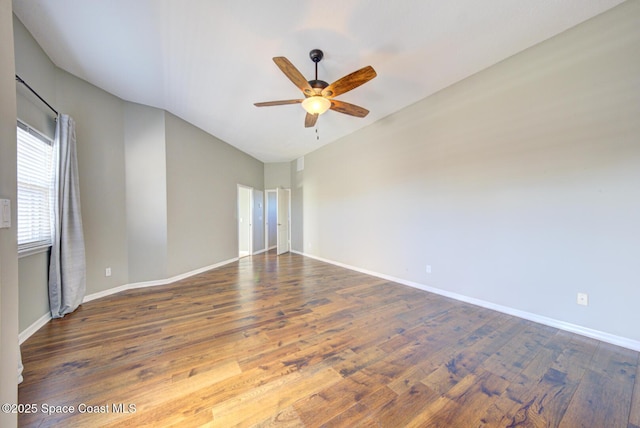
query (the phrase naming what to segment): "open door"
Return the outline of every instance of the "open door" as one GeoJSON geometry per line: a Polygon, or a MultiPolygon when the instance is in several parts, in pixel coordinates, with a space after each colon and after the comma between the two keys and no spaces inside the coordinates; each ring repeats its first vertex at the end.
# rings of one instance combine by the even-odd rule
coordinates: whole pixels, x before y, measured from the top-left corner
{"type": "Polygon", "coordinates": [[[253,251],[252,245],[252,240],[253,232],[252,228],[253,194],[253,189],[242,185],[238,185],[238,205],[237,209],[238,233],[238,242],[239,258],[245,257],[251,255],[253,251]]]}
{"type": "Polygon", "coordinates": [[[283,189],[277,188],[277,256],[290,251],[289,245],[290,239],[289,234],[290,226],[289,228],[290,208],[290,189],[283,189]]]}

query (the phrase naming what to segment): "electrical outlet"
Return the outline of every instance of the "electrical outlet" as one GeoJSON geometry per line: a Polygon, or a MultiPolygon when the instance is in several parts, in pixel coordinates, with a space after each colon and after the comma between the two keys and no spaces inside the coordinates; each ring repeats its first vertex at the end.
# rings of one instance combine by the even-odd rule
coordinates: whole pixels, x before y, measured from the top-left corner
{"type": "Polygon", "coordinates": [[[431,274],[432,272],[432,270],[431,265],[426,265],[426,273],[431,274]]]}
{"type": "Polygon", "coordinates": [[[584,293],[578,293],[577,296],[577,304],[580,305],[584,306],[588,306],[588,294],[584,293]]]}
{"type": "Polygon", "coordinates": [[[107,267],[105,270],[105,275],[106,277],[110,277],[112,273],[110,267],[107,267]]]}

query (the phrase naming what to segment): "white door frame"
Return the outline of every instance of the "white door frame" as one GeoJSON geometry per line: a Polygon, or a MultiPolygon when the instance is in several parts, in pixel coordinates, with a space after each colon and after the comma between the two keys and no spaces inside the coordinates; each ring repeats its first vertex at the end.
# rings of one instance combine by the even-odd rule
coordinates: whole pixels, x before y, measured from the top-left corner
{"type": "Polygon", "coordinates": [[[253,188],[241,184],[237,184],[237,204],[236,209],[238,252],[238,257],[243,257],[252,255],[253,251],[253,227],[252,223],[253,219],[253,188]],[[248,192],[248,206],[242,213],[241,200],[241,194],[244,192],[248,192]],[[245,242],[248,244],[246,250],[243,249],[245,242]],[[246,239],[242,236],[246,234],[246,239]]]}

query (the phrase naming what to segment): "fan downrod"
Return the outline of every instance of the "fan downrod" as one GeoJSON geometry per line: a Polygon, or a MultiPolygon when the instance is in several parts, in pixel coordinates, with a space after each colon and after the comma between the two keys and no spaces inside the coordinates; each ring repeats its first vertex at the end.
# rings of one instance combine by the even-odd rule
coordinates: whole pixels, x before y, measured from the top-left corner
{"type": "Polygon", "coordinates": [[[318,96],[320,91],[330,85],[326,82],[318,79],[318,63],[322,60],[324,55],[322,50],[318,49],[314,49],[310,51],[309,55],[315,66],[315,79],[307,81],[310,85],[315,91],[318,96]]]}

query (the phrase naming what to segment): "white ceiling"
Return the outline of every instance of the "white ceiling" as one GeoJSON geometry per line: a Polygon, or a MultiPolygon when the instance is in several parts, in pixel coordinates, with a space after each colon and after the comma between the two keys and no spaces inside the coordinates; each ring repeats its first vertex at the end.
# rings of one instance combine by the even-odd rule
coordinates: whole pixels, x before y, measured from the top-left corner
{"type": "Polygon", "coordinates": [[[431,94],[611,8],[623,0],[315,0],[13,0],[14,11],[57,66],[125,100],[164,109],[264,162],[290,161],[391,114],[431,94]],[[257,108],[253,102],[303,98],[301,93],[272,62],[273,56],[285,56],[310,80],[315,69],[307,53],[317,47],[326,54],[319,66],[319,78],[329,83],[368,64],[374,67],[379,76],[364,85],[336,98],[371,110],[364,120],[330,111],[320,117],[315,128],[304,129],[305,113],[298,104],[257,108]]]}

